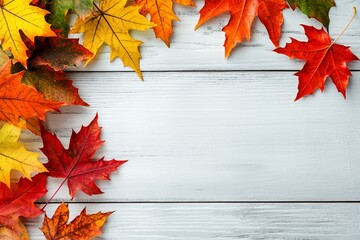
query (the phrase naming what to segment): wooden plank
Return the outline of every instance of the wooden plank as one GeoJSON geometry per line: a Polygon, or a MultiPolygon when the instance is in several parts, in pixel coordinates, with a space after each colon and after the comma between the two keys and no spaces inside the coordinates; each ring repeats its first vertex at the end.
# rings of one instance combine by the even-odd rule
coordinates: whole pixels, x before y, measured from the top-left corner
{"type": "MultiPolygon", "coordinates": [[[[228,15],[225,14],[221,17],[217,18],[195,31],[193,30],[198,20],[199,16],[198,11],[203,6],[203,1],[197,1],[198,8],[181,7],[178,5],[175,7],[177,15],[181,18],[181,22],[174,23],[174,36],[172,39],[171,48],[167,48],[159,39],[155,39],[152,31],[145,32],[133,31],[133,36],[145,42],[141,49],[143,57],[141,61],[141,70],[146,71],[203,70],[291,70],[299,69],[303,66],[302,62],[289,60],[286,56],[277,54],[271,51],[275,48],[269,39],[266,30],[258,19],[255,20],[253,30],[251,42],[242,44],[244,46],[236,48],[229,59],[224,59],[224,51],[223,46],[224,40],[224,34],[221,30],[223,26],[227,24],[228,15]]],[[[288,9],[284,11],[285,22],[281,42],[281,46],[290,41],[289,37],[293,37],[301,40],[306,40],[301,24],[313,25],[320,29],[321,24],[315,20],[310,20],[298,10],[294,11],[288,9]]],[[[336,0],[337,7],[333,8],[330,13],[331,20],[330,31],[331,36],[334,38],[341,32],[351,17],[354,6],[360,7],[360,0],[336,0]]],[[[86,68],[80,67],[73,70],[80,71],[131,71],[131,68],[125,68],[119,59],[115,60],[111,65],[109,62],[109,48],[105,47],[100,50],[99,54],[86,68]]],[[[339,44],[349,45],[354,53],[360,56],[360,16],[359,13],[351,26],[339,40],[339,44]]],[[[351,65],[352,69],[360,70],[360,62],[351,65]]],[[[72,35],[75,37],[79,35],[72,35]]]]}
{"type": "MultiPolygon", "coordinates": [[[[360,136],[359,114],[360,104],[360,72],[355,72],[345,101],[332,84],[327,84],[325,93],[318,92],[313,96],[293,103],[298,82],[292,72],[191,72],[175,73],[145,73],[147,81],[141,82],[131,73],[70,73],[85,100],[93,106],[89,108],[75,107],[63,108],[63,114],[49,114],[50,128],[56,131],[64,144],[68,143],[71,128],[78,130],[81,124],[88,124],[98,111],[100,118],[100,124],[104,127],[102,136],[107,142],[98,155],[108,158],[129,159],[119,173],[112,176],[113,181],[99,183],[106,194],[90,198],[94,201],[158,201],[243,200],[360,200],[359,154],[360,136]]],[[[31,134],[23,134],[22,139],[30,149],[37,150],[43,144],[31,134]]],[[[56,196],[58,201],[70,199],[65,188],[56,196]]],[[[88,197],[80,194],[76,196],[78,201],[89,201],[88,197]]],[[[53,193],[58,183],[49,185],[49,192],[53,193]]]]}
{"type": "MultiPolygon", "coordinates": [[[[360,204],[355,204],[70,204],[72,220],[86,205],[88,213],[111,211],[115,211],[103,229],[105,233],[98,239],[121,239],[125,240],[142,239],[187,240],[232,239],[360,239],[360,234],[358,230],[360,226],[360,204]]],[[[43,217],[26,222],[32,239],[44,239],[39,229],[43,217]]],[[[52,216],[57,205],[50,204],[48,208],[48,215],[52,216]]]]}

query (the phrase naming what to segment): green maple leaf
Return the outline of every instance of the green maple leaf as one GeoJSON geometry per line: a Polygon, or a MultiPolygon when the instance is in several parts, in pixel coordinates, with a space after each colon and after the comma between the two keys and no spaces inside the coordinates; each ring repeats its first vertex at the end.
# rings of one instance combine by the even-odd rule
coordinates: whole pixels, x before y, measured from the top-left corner
{"type": "Polygon", "coordinates": [[[69,31],[69,27],[66,21],[66,16],[69,11],[70,10],[74,12],[81,18],[85,18],[90,14],[93,7],[93,0],[48,0],[47,8],[51,13],[47,19],[51,24],[53,28],[61,30],[61,34],[63,37],[67,37],[69,31]]]}
{"type": "Polygon", "coordinates": [[[335,1],[333,0],[288,0],[288,2],[293,10],[297,7],[305,14],[310,18],[314,18],[321,22],[328,30],[330,21],[329,14],[331,7],[335,6],[335,1]]]}

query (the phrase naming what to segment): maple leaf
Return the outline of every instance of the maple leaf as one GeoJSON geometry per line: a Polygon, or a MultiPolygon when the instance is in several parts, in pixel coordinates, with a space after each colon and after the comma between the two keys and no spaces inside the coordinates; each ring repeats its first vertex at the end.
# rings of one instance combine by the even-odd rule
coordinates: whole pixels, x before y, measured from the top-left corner
{"type": "Polygon", "coordinates": [[[13,55],[22,65],[26,67],[26,63],[27,57],[26,52],[27,48],[25,44],[21,39],[20,30],[33,42],[35,36],[55,36],[55,33],[50,29],[50,25],[45,21],[44,17],[48,12],[38,7],[29,5],[32,0],[0,0],[0,38],[2,41],[2,48],[6,50],[10,49],[13,55]]]}
{"type": "Polygon", "coordinates": [[[321,22],[328,30],[330,21],[329,14],[331,7],[335,6],[335,1],[333,0],[288,0],[288,2],[293,10],[297,7],[305,14],[310,18],[314,18],[321,22]]]}
{"type": "MultiPolygon", "coordinates": [[[[68,79],[64,71],[68,66],[74,66],[78,63],[91,57],[92,53],[78,43],[78,39],[64,39],[57,37],[35,37],[35,43],[31,42],[26,36],[22,35],[22,39],[29,49],[27,52],[29,57],[27,61],[28,69],[26,69],[19,63],[14,64],[10,70],[14,73],[25,71],[20,81],[26,85],[35,88],[44,99],[54,102],[61,102],[65,105],[73,105],[90,106],[80,98],[78,91],[79,90],[72,85],[72,80],[68,79]]],[[[25,119],[26,125],[20,125],[31,131],[36,135],[40,135],[40,125],[38,120],[35,116],[31,118],[25,119]]],[[[1,50],[0,51],[0,65],[9,60],[9,54],[1,50]]]]}
{"type": "Polygon", "coordinates": [[[22,78],[22,83],[35,88],[43,97],[44,99],[55,102],[62,102],[64,106],[71,105],[90,106],[85,102],[83,101],[79,95],[78,91],[79,90],[72,85],[73,81],[67,78],[65,73],[63,71],[59,72],[55,71],[51,68],[47,66],[39,66],[39,67],[25,71],[25,72],[22,78]]]}
{"type": "Polygon", "coordinates": [[[196,29],[209,20],[217,16],[226,12],[230,12],[230,19],[228,24],[222,29],[226,35],[226,39],[224,44],[225,48],[225,56],[228,57],[234,47],[245,39],[250,42],[251,28],[254,19],[257,15],[260,20],[265,26],[268,32],[270,38],[274,45],[278,47],[281,31],[281,26],[283,22],[282,10],[288,7],[287,6],[284,0],[211,0],[205,0],[205,5],[200,11],[200,18],[195,28],[196,29]]]}
{"type": "Polygon", "coordinates": [[[44,165],[49,170],[48,175],[57,178],[64,178],[64,183],[67,179],[70,194],[73,199],[78,189],[90,195],[103,193],[94,182],[96,180],[109,180],[109,176],[111,172],[116,171],[118,167],[126,162],[116,160],[106,161],[102,158],[97,161],[91,160],[97,150],[100,148],[104,141],[99,138],[101,130],[97,122],[98,117],[97,114],[93,121],[86,127],[82,127],[78,133],[72,132],[69,147],[67,150],[65,149],[55,134],[54,135],[42,129],[41,136],[43,140],[44,146],[41,150],[46,156],[48,158],[49,162],[44,165]]]}
{"type": "Polygon", "coordinates": [[[40,120],[36,118],[32,118],[28,119],[23,121],[25,121],[25,125],[22,127],[25,128],[33,133],[38,136],[42,135],[41,134],[40,126],[41,122],[42,121],[38,121],[40,120]]]}
{"type": "Polygon", "coordinates": [[[69,223],[67,223],[69,219],[69,210],[67,204],[62,203],[58,208],[51,219],[46,215],[45,216],[41,230],[44,234],[45,238],[49,240],[69,240],[73,239],[82,240],[87,240],[102,234],[101,228],[105,223],[108,217],[113,212],[109,212],[103,213],[99,212],[95,214],[86,214],[86,208],[83,209],[79,216],[78,216],[73,220],[69,223]]]}
{"type": "Polygon", "coordinates": [[[73,81],[67,78],[65,72],[61,71],[55,71],[51,68],[47,66],[39,66],[39,67],[25,71],[22,79],[22,83],[35,88],[42,95],[44,99],[56,102],[62,102],[66,105],[73,105],[90,106],[85,102],[83,101],[79,95],[78,91],[79,90],[72,85],[73,81]]]}
{"type": "MultiPolygon", "coordinates": [[[[35,43],[33,43],[27,39],[23,39],[30,50],[28,52],[29,57],[28,62],[28,68],[25,72],[22,78],[22,83],[35,88],[45,99],[55,102],[61,102],[65,105],[74,105],[89,106],[80,97],[78,93],[78,89],[72,85],[72,80],[68,79],[64,71],[68,66],[74,66],[80,62],[88,59],[94,55],[91,52],[78,43],[78,39],[65,39],[58,37],[35,37],[35,43]]],[[[13,71],[18,72],[24,69],[18,64],[13,67],[13,71]]]]}
{"type": "Polygon", "coordinates": [[[172,33],[172,21],[174,20],[179,21],[179,19],[176,15],[173,10],[173,2],[187,6],[195,6],[194,0],[135,0],[136,4],[140,7],[140,13],[145,16],[149,13],[151,17],[151,21],[157,25],[153,29],[157,38],[160,38],[170,48],[170,37],[172,33]]]}
{"type": "Polygon", "coordinates": [[[26,178],[31,179],[31,174],[34,172],[47,172],[46,168],[38,161],[38,156],[39,154],[27,151],[22,143],[18,142],[21,132],[21,128],[16,127],[10,124],[5,124],[0,130],[0,182],[5,183],[10,188],[10,174],[12,170],[16,170],[23,174],[26,178]]]}
{"type": "MultiPolygon", "coordinates": [[[[96,55],[98,49],[105,43],[110,46],[111,51],[110,56],[110,61],[112,61],[118,56],[123,62],[125,66],[128,66],[135,70],[141,79],[143,79],[140,68],[140,53],[138,49],[142,42],[132,38],[128,31],[132,29],[144,31],[155,26],[139,13],[139,6],[131,6],[125,7],[127,0],[102,0],[98,7],[95,3],[94,6],[97,10],[92,12],[91,15],[84,19],[78,18],[70,32],[73,33],[79,33],[84,32],[84,46],[96,55]]],[[[92,60],[92,58],[87,61],[87,63],[92,60]]]]}
{"type": "Polygon", "coordinates": [[[47,8],[51,13],[46,19],[51,23],[52,28],[61,30],[61,35],[64,37],[68,37],[69,27],[66,21],[66,16],[69,10],[71,10],[77,14],[81,19],[85,19],[91,12],[93,5],[93,0],[76,0],[78,1],[70,0],[49,0],[47,8]]]}
{"type": "Polygon", "coordinates": [[[29,66],[32,67],[42,66],[44,65],[49,66],[56,71],[61,71],[65,69],[70,66],[75,66],[82,61],[87,60],[93,57],[93,54],[83,46],[79,44],[79,39],[73,39],[57,37],[36,37],[33,46],[31,42],[27,41],[31,50],[29,54],[30,58],[28,61],[29,66]]]}
{"type": "Polygon", "coordinates": [[[15,125],[17,125],[20,117],[26,120],[35,117],[44,120],[45,118],[45,113],[49,111],[58,111],[58,108],[63,105],[62,103],[54,102],[49,101],[42,98],[37,91],[33,88],[25,85],[21,83],[21,79],[24,73],[24,71],[14,74],[10,74],[11,64],[11,60],[8,60],[4,65],[0,67],[0,120],[13,123],[15,125]]]}
{"type": "Polygon", "coordinates": [[[47,177],[43,174],[37,174],[31,181],[22,177],[18,183],[11,183],[11,187],[10,189],[4,184],[0,183],[0,239],[19,239],[24,240],[29,238],[28,234],[25,227],[21,222],[20,217],[31,218],[37,217],[43,213],[43,211],[35,206],[34,202],[45,195],[47,191],[46,188],[46,183],[47,177]]]}
{"type": "Polygon", "coordinates": [[[298,93],[296,97],[295,101],[306,95],[314,93],[319,87],[323,92],[324,88],[324,84],[327,78],[330,77],[337,88],[343,95],[346,99],[346,88],[348,84],[348,80],[351,75],[346,63],[357,60],[360,60],[350,51],[349,47],[337,44],[333,41],[332,43],[330,36],[326,33],[324,29],[317,29],[311,26],[302,25],[308,38],[308,42],[303,42],[291,38],[292,42],[286,44],[285,48],[278,48],[274,50],[275,52],[289,56],[291,58],[295,58],[306,61],[304,66],[301,71],[297,72],[295,75],[299,77],[298,93]]]}

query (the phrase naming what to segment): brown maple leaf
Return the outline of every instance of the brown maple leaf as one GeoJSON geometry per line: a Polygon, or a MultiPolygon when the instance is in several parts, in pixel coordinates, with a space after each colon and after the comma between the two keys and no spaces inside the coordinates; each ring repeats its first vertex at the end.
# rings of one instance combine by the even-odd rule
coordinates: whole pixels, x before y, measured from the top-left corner
{"type": "MultiPolygon", "coordinates": [[[[79,95],[77,88],[72,85],[73,81],[66,77],[65,69],[70,66],[75,66],[80,62],[89,59],[94,54],[78,43],[78,39],[65,39],[58,37],[36,37],[34,42],[30,41],[25,35],[22,35],[23,42],[25,43],[29,50],[27,52],[28,58],[27,62],[28,68],[26,69],[19,63],[14,64],[11,69],[13,73],[24,71],[21,82],[26,85],[35,88],[44,99],[54,102],[61,102],[65,106],[72,105],[89,106],[79,95]]],[[[25,127],[34,133],[40,136],[40,125],[37,117],[25,119],[26,123],[25,127]]],[[[7,59],[9,59],[5,53],[7,59]]]]}
{"type": "MultiPolygon", "coordinates": [[[[56,37],[36,37],[34,43],[32,42],[23,35],[23,40],[29,49],[27,53],[29,58],[27,62],[28,68],[25,72],[21,82],[27,85],[33,87],[47,100],[64,103],[64,105],[75,105],[88,106],[88,104],[81,99],[78,93],[78,89],[71,85],[73,81],[67,78],[64,70],[70,66],[74,66],[83,61],[87,60],[93,56],[91,52],[78,43],[78,39],[71,39],[56,37]]],[[[16,64],[12,70],[17,72],[25,69],[20,64],[16,64]]]]}
{"type": "Polygon", "coordinates": [[[87,214],[85,209],[72,221],[69,223],[67,223],[69,218],[69,210],[67,204],[62,203],[58,208],[51,219],[46,215],[45,216],[41,230],[44,234],[45,238],[49,240],[87,240],[102,234],[101,228],[105,223],[107,218],[112,212],[103,213],[99,212],[95,214],[87,214]]]}

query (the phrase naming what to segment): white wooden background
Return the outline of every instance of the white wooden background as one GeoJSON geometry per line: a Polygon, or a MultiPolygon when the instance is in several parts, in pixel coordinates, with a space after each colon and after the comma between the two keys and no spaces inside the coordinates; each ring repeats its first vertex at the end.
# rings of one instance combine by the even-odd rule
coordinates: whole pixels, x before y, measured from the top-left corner
{"type": "MultiPolygon", "coordinates": [[[[69,74],[85,99],[92,107],[65,107],[62,114],[52,114],[48,116],[50,128],[56,132],[64,144],[68,144],[71,129],[79,130],[82,124],[87,125],[98,111],[103,131],[102,138],[108,141],[97,156],[129,160],[118,173],[112,175],[112,181],[99,183],[105,194],[92,197],[79,194],[70,205],[73,217],[86,205],[91,212],[116,210],[104,228],[102,239],[178,239],[360,239],[360,62],[350,64],[353,73],[346,102],[329,80],[324,93],[318,92],[297,102],[293,102],[297,89],[297,79],[293,74],[302,67],[303,63],[272,52],[273,47],[262,24],[256,19],[253,29],[252,41],[235,50],[229,59],[224,60],[224,33],[220,30],[228,20],[227,14],[193,31],[199,16],[198,12],[204,1],[197,1],[198,8],[174,7],[182,22],[176,22],[170,50],[151,33],[133,32],[134,36],[146,42],[141,48],[143,56],[141,63],[145,81],[141,82],[129,68],[124,69],[119,61],[109,64],[109,48],[104,47],[96,59],[86,68],[79,67],[69,74]]],[[[298,11],[288,9],[284,11],[285,20],[281,45],[289,41],[289,36],[306,40],[299,23],[321,26],[318,22],[309,19],[298,11]]],[[[337,7],[331,9],[331,37],[336,37],[351,17],[353,5],[360,9],[360,0],[337,0],[337,7]]],[[[360,56],[360,14],[338,42],[350,46],[353,52],[360,56]]],[[[38,228],[43,217],[27,222],[32,239],[43,239],[38,228]]],[[[25,132],[22,139],[30,149],[36,150],[42,146],[40,139],[25,132]]],[[[50,216],[60,202],[70,200],[64,187],[48,207],[50,216]]],[[[48,191],[52,193],[60,182],[55,180],[48,191]]]]}

